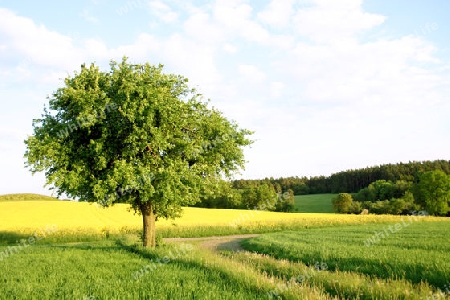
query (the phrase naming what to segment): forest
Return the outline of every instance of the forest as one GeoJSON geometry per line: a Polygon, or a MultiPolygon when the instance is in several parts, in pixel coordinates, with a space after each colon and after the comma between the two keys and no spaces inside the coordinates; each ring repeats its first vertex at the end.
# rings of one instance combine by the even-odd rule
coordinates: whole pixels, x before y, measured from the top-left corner
{"type": "Polygon", "coordinates": [[[232,182],[233,188],[240,189],[258,186],[262,184],[267,184],[272,186],[277,190],[286,191],[292,189],[295,195],[331,193],[356,193],[370,184],[378,180],[383,180],[395,182],[398,180],[413,182],[417,181],[418,175],[422,172],[440,170],[447,174],[450,174],[450,161],[444,160],[435,160],[433,161],[414,161],[406,163],[388,164],[381,165],[352,170],[352,169],[332,174],[330,176],[298,177],[265,178],[260,180],[236,180],[232,182]]]}
{"type": "MultiPolygon", "coordinates": [[[[258,180],[244,180],[224,181],[220,183],[214,194],[204,194],[199,202],[194,206],[208,208],[223,208],[262,209],[287,212],[292,211],[294,204],[294,195],[317,194],[347,194],[336,201],[335,210],[342,213],[359,213],[364,209],[368,209],[373,213],[404,214],[413,211],[427,208],[424,193],[418,190],[420,179],[423,174],[427,172],[438,171],[450,178],[450,161],[444,160],[435,160],[433,161],[414,161],[406,163],[387,164],[359,169],[343,171],[326,176],[304,177],[266,178],[258,180]],[[344,204],[343,208],[339,206],[338,201],[344,204]]],[[[440,208],[431,208],[428,204],[428,210],[437,215],[445,215],[447,206],[440,208]]]]}

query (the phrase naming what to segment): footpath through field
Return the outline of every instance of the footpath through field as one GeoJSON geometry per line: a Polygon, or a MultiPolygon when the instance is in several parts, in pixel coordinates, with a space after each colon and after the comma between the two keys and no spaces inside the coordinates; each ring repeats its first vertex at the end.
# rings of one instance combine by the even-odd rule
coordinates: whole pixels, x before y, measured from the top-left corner
{"type": "Polygon", "coordinates": [[[188,238],[163,238],[164,242],[182,242],[195,241],[199,241],[199,247],[204,249],[213,250],[228,250],[237,252],[238,251],[244,251],[240,244],[242,240],[259,236],[259,234],[243,234],[239,235],[217,236],[208,237],[188,238]]]}

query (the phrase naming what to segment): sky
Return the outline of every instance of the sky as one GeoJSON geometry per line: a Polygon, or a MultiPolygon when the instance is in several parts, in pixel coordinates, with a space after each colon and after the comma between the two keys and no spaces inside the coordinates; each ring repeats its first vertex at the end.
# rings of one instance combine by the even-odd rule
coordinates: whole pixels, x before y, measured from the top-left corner
{"type": "Polygon", "coordinates": [[[165,72],[183,75],[189,79],[189,84],[211,100],[211,104],[240,126],[255,132],[253,145],[245,150],[246,168],[234,178],[258,179],[273,177],[330,175],[340,171],[390,163],[442,159],[450,160],[450,29],[448,17],[450,1],[442,0],[421,1],[417,0],[219,0],[215,1],[149,0],[10,1],[0,0],[0,194],[15,193],[31,193],[52,194],[45,185],[45,174],[32,174],[24,167],[25,139],[33,133],[32,120],[41,116],[51,94],[63,85],[63,79],[74,74],[83,63],[95,63],[107,72],[110,60],[120,61],[124,55],[136,63],[163,64],[165,72]]]}

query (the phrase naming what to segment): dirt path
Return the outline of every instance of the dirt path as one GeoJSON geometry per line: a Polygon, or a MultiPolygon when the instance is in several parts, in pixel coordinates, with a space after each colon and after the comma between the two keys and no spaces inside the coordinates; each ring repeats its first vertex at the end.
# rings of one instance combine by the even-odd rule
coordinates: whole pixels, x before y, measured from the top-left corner
{"type": "Polygon", "coordinates": [[[199,247],[204,249],[215,250],[229,250],[237,252],[238,251],[244,251],[240,244],[242,240],[258,236],[260,234],[243,234],[241,235],[217,236],[210,237],[188,238],[165,238],[164,241],[167,242],[180,242],[185,241],[183,242],[194,241],[199,241],[199,247]]]}

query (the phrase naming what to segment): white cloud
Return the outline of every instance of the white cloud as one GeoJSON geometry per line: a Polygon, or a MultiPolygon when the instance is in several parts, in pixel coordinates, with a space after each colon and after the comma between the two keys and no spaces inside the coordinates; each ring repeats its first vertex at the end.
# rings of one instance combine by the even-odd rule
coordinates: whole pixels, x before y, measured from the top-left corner
{"type": "Polygon", "coordinates": [[[105,44],[100,40],[89,38],[84,41],[84,46],[87,52],[92,54],[94,57],[98,57],[105,58],[108,56],[108,50],[105,44]]]}
{"type": "Polygon", "coordinates": [[[224,50],[225,51],[232,54],[237,53],[238,50],[236,46],[232,45],[227,43],[228,44],[225,44],[223,48],[224,50]]]}
{"type": "Polygon", "coordinates": [[[267,42],[270,36],[269,32],[258,23],[252,20],[251,19],[253,9],[250,5],[246,4],[239,0],[235,1],[218,0],[214,9],[214,17],[217,22],[228,30],[232,34],[236,34],[249,41],[262,43],[267,42]]]}
{"type": "Polygon", "coordinates": [[[361,6],[362,0],[344,0],[340,1],[316,0],[317,5],[309,8],[298,10],[294,18],[295,27],[300,34],[308,37],[315,42],[326,43],[342,39],[351,38],[356,34],[383,23],[385,19],[384,16],[362,12],[361,6]]]}
{"type": "Polygon", "coordinates": [[[72,39],[54,31],[49,30],[43,25],[37,25],[31,20],[27,18],[18,16],[9,10],[0,8],[0,30],[9,40],[9,46],[11,50],[16,52],[15,54],[26,58],[39,65],[54,66],[64,66],[66,67],[73,66],[73,62],[79,62],[82,56],[80,52],[76,49],[72,43],[72,39]]]}
{"type": "Polygon", "coordinates": [[[272,46],[276,48],[278,48],[282,50],[287,50],[291,49],[295,42],[295,38],[294,36],[286,35],[272,35],[266,45],[272,46]]]}
{"type": "Polygon", "coordinates": [[[222,0],[217,0],[215,5],[213,9],[214,11],[214,16],[217,21],[223,25],[228,28],[235,29],[239,29],[244,22],[248,20],[251,16],[253,10],[251,6],[239,0],[232,1],[222,0]]]}
{"type": "Polygon", "coordinates": [[[279,28],[283,28],[289,25],[291,17],[293,13],[293,5],[295,2],[295,0],[286,0],[282,1],[276,0],[272,0],[269,5],[265,9],[265,10],[258,13],[258,19],[259,19],[266,24],[279,28]]]}
{"type": "MultiPolygon", "coordinates": [[[[278,62],[278,69],[294,75],[302,85],[302,95],[312,100],[339,103],[350,103],[354,101],[358,101],[367,95],[376,95],[390,91],[397,94],[401,91],[410,94],[409,90],[415,90],[419,88],[414,81],[421,80],[423,85],[437,84],[436,79],[432,72],[420,65],[424,62],[437,62],[433,57],[434,48],[419,40],[411,37],[406,37],[395,40],[379,40],[375,42],[360,44],[357,40],[349,39],[337,43],[325,45],[313,45],[302,43],[298,43],[295,50],[291,52],[292,56],[288,56],[278,62]]],[[[400,101],[398,97],[387,97],[392,101],[400,101]]]]}
{"type": "MultiPolygon", "coordinates": [[[[294,36],[272,34],[260,24],[257,20],[253,20],[253,11],[252,7],[242,1],[224,1],[218,0],[212,8],[212,15],[204,9],[198,8],[195,9],[191,8],[192,13],[184,23],[184,29],[188,36],[194,38],[199,42],[203,44],[214,45],[218,43],[229,42],[235,42],[240,38],[248,41],[283,49],[287,49],[294,43],[294,36]]],[[[226,47],[230,50],[230,47],[226,47]]]]}
{"type": "Polygon", "coordinates": [[[0,31],[8,38],[5,50],[10,57],[17,57],[18,62],[16,68],[6,71],[2,71],[0,76],[10,81],[17,81],[34,76],[39,68],[39,76],[35,76],[40,81],[50,83],[53,76],[58,76],[52,81],[55,83],[60,80],[58,77],[65,72],[71,72],[79,67],[81,63],[92,61],[99,63],[103,61],[107,62],[111,59],[120,59],[124,56],[128,56],[138,60],[146,60],[150,52],[158,51],[160,43],[157,39],[150,35],[143,33],[139,35],[133,44],[125,45],[114,48],[108,48],[104,41],[99,39],[87,38],[79,42],[80,47],[74,46],[72,38],[48,29],[43,25],[37,25],[30,19],[16,15],[10,11],[5,9],[0,9],[0,31]]]}
{"type": "Polygon", "coordinates": [[[138,36],[136,40],[133,44],[120,46],[115,49],[110,49],[109,51],[105,51],[104,58],[111,58],[120,59],[124,56],[128,56],[135,60],[142,61],[146,61],[148,58],[150,53],[152,53],[160,51],[162,46],[160,41],[155,37],[145,33],[143,33],[138,36]]]}
{"type": "Polygon", "coordinates": [[[241,75],[247,80],[251,82],[261,82],[266,78],[266,74],[253,65],[247,65],[243,64],[245,65],[239,65],[238,70],[241,75]]]}
{"type": "Polygon", "coordinates": [[[217,25],[208,13],[202,12],[196,12],[189,17],[184,24],[184,29],[188,36],[195,38],[198,42],[212,44],[225,40],[225,31],[217,25]]]}
{"type": "Polygon", "coordinates": [[[91,14],[91,13],[88,9],[84,9],[80,14],[80,16],[84,18],[87,21],[93,23],[97,23],[99,20],[91,14]]]}
{"type": "Polygon", "coordinates": [[[109,49],[106,55],[111,58],[120,59],[125,55],[130,57],[132,61],[143,62],[147,61],[152,64],[156,65],[160,63],[165,64],[165,71],[182,75],[189,78],[190,85],[194,87],[198,85],[205,91],[209,91],[216,88],[221,79],[221,75],[217,69],[215,59],[216,51],[215,47],[199,43],[195,40],[190,39],[185,36],[178,34],[174,34],[165,38],[160,38],[146,34],[140,34],[137,40],[132,44],[128,45],[124,45],[114,49],[109,49]]]}
{"type": "Polygon", "coordinates": [[[150,7],[152,12],[157,16],[164,22],[167,23],[171,23],[177,21],[178,17],[178,14],[172,10],[169,6],[160,1],[152,1],[148,3],[150,7]]]}
{"type": "Polygon", "coordinates": [[[271,96],[275,98],[280,98],[282,95],[285,88],[285,84],[282,82],[271,82],[270,86],[271,96]]]}

